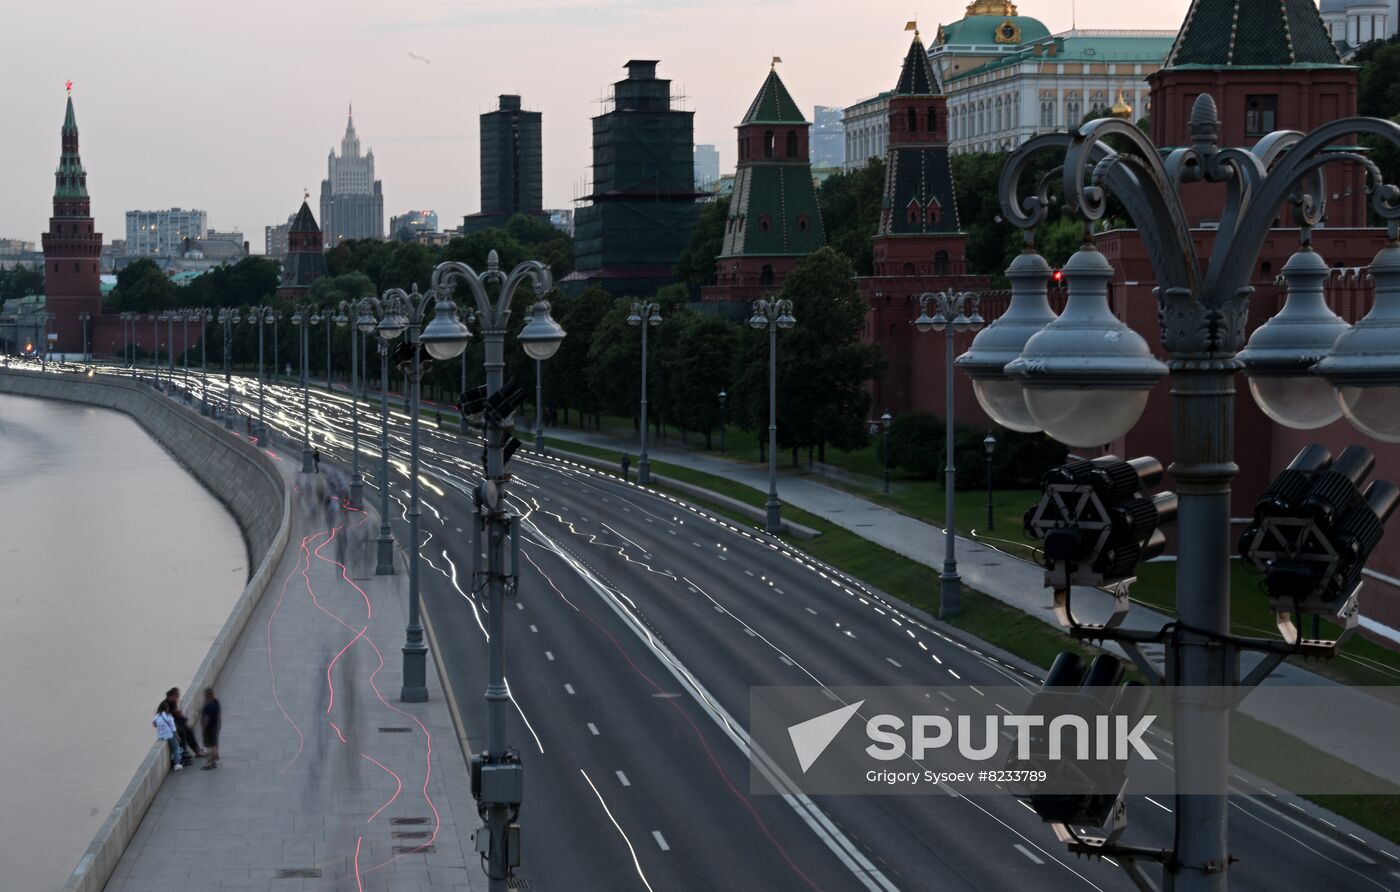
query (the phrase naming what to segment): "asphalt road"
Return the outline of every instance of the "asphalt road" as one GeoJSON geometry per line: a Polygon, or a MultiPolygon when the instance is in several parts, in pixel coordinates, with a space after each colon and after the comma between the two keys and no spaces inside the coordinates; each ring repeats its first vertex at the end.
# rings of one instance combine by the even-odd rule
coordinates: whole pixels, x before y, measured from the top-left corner
{"type": "MultiPolygon", "coordinates": [[[[748,692],[753,685],[1039,685],[1033,674],[941,633],[803,553],[753,531],[591,470],[520,451],[509,495],[526,528],[519,595],[506,606],[507,673],[515,708],[507,735],[526,765],[521,876],[531,890],[706,889],[1132,889],[1126,875],[1113,864],[1070,857],[1029,807],[1009,796],[914,795],[813,797],[749,793],[748,692]]],[[[484,748],[486,662],[485,599],[471,591],[470,489],[479,479],[480,446],[427,422],[423,430],[422,593],[452,689],[475,749],[484,748]]],[[[1269,890],[1400,889],[1400,863],[1386,854],[1341,844],[1243,795],[1230,799],[1231,888],[1269,890]]],[[[348,466],[350,423],[349,399],[320,392],[312,395],[312,432],[326,456],[348,466]]],[[[1132,798],[1126,843],[1169,847],[1175,819],[1170,798],[1132,798]]],[[[406,540],[408,437],[403,413],[391,415],[391,506],[397,540],[406,540]]],[[[359,418],[366,502],[378,506],[378,410],[359,418]]],[[[268,420],[284,436],[300,436],[300,392],[268,388],[268,420]]],[[[944,707],[954,713],[988,708],[953,698],[944,707]]],[[[1170,770],[1170,745],[1158,740],[1165,770],[1170,770]]],[[[283,460],[300,461],[283,438],[283,460]]]]}

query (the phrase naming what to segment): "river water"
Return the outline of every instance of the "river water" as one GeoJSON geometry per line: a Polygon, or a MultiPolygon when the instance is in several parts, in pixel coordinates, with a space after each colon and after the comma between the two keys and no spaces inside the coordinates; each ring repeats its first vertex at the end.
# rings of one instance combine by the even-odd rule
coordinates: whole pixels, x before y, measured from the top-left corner
{"type": "Polygon", "coordinates": [[[155,739],[150,719],[166,688],[188,684],[244,586],[248,573],[246,549],[236,524],[219,502],[125,414],[83,406],[0,395],[0,804],[0,887],[38,892],[61,888],[155,739]]]}

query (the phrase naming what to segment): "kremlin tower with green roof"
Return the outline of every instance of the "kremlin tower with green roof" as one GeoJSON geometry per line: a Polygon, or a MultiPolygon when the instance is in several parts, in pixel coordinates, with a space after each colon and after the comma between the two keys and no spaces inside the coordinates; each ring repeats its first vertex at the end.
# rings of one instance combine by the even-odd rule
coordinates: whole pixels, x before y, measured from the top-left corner
{"type": "Polygon", "coordinates": [[[810,168],[808,123],[776,72],[776,62],[738,126],[738,165],[721,252],[716,261],[716,285],[704,288],[705,301],[752,300],[777,290],[803,257],[824,246],[825,236],[810,168]]]}
{"type": "MultiPolygon", "coordinates": [[[[61,156],[55,175],[53,211],[48,230],[42,236],[47,311],[54,314],[51,331],[59,336],[53,350],[63,353],[84,353],[89,345],[83,345],[83,327],[78,315],[85,312],[95,317],[101,314],[100,259],[103,236],[95,231],[86,179],[79,151],[79,136],[71,94],[71,83],[61,133],[61,156]]],[[[90,343],[95,329],[89,328],[90,343]]]]}

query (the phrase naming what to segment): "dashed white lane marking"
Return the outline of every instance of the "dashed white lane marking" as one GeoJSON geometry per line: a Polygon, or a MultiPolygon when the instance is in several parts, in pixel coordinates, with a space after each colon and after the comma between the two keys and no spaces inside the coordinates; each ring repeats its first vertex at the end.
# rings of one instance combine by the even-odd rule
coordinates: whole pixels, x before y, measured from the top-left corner
{"type": "Polygon", "coordinates": [[[516,606],[518,610],[522,610],[522,612],[525,608],[523,603],[517,602],[516,606]]]}
{"type": "Polygon", "coordinates": [[[792,661],[785,656],[779,655],[779,658],[781,662],[790,667],[795,665],[792,661]]]}
{"type": "Polygon", "coordinates": [[[946,692],[942,690],[938,691],[939,695],[950,702],[956,702],[955,698],[946,692]]]}
{"type": "Polygon", "coordinates": [[[1043,865],[1045,862],[1020,843],[1018,843],[1013,845],[1013,847],[1034,863],[1038,865],[1043,865]]]}
{"type": "Polygon", "coordinates": [[[566,683],[564,686],[567,694],[571,695],[575,695],[575,690],[571,684],[566,683]]]}
{"type": "Polygon", "coordinates": [[[996,704],[997,708],[1004,712],[1005,714],[1009,715],[1013,715],[1012,711],[1008,709],[1000,703],[996,704]]]}
{"type": "Polygon", "coordinates": [[[942,660],[935,654],[930,653],[931,657],[937,664],[942,665],[942,660]]]}
{"type": "Polygon", "coordinates": [[[600,732],[594,723],[589,722],[591,723],[587,723],[587,727],[593,736],[600,736],[600,732]]]}
{"type": "Polygon", "coordinates": [[[775,586],[774,589],[775,593],[780,594],[785,594],[784,590],[775,586]]]}
{"type": "Polygon", "coordinates": [[[901,664],[892,658],[886,657],[886,661],[896,668],[903,668],[901,664]]]}
{"type": "Polygon", "coordinates": [[[713,606],[716,611],[722,614],[726,612],[722,606],[715,604],[713,606]]]}
{"type": "Polygon", "coordinates": [[[1150,797],[1144,796],[1145,800],[1169,813],[1172,813],[1172,809],[1155,800],[1150,797]]]}
{"type": "Polygon", "coordinates": [[[551,651],[546,651],[545,654],[549,661],[555,661],[555,658],[551,651]]]}
{"type": "Polygon", "coordinates": [[[665,852],[670,851],[670,847],[660,831],[652,831],[652,835],[661,851],[665,852]]]}
{"type": "Polygon", "coordinates": [[[744,629],[745,633],[751,637],[756,637],[756,633],[751,628],[745,627],[744,629]]]}
{"type": "Polygon", "coordinates": [[[623,787],[630,787],[631,785],[630,781],[626,776],[623,771],[619,770],[615,772],[619,781],[623,787]]]}
{"type": "Polygon", "coordinates": [[[956,679],[961,679],[961,676],[953,670],[949,668],[948,673],[956,679]]]}
{"type": "Polygon", "coordinates": [[[969,686],[970,690],[971,690],[980,696],[985,696],[985,694],[975,686],[969,686]]]}
{"type": "Polygon", "coordinates": [[[756,574],[751,571],[752,570],[747,570],[744,570],[745,575],[749,576],[750,577],[754,577],[756,574]]]}
{"type": "Polygon", "coordinates": [[[728,558],[723,555],[719,555],[717,556],[720,560],[724,561],[728,561],[728,558]]]}
{"type": "Polygon", "coordinates": [[[529,627],[531,632],[534,633],[538,633],[538,627],[533,624],[532,623],[529,627]]]}
{"type": "Polygon", "coordinates": [[[809,607],[806,607],[805,610],[810,614],[815,616],[819,614],[817,611],[809,607]]]}

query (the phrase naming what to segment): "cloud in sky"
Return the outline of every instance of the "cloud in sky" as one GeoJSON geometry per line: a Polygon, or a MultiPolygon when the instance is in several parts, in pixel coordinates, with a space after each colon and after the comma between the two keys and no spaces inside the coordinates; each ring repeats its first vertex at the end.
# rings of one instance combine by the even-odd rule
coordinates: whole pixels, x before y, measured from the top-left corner
{"type": "MultiPolygon", "coordinates": [[[[734,165],[733,128],[762,82],[773,54],[786,60],[779,70],[800,107],[848,104],[892,86],[906,47],[909,3],[880,0],[422,0],[410,5],[363,0],[250,1],[195,9],[173,0],[138,0],[117,4],[93,0],[10,0],[0,38],[0,71],[8,86],[0,105],[7,132],[0,237],[36,238],[48,221],[63,110],[63,82],[71,79],[96,219],[107,239],[124,237],[124,211],[175,206],[204,208],[217,229],[240,228],[258,250],[263,226],[283,221],[299,205],[302,186],[325,177],[327,152],[339,143],[350,101],[363,147],[374,148],[388,213],[434,207],[447,227],[479,207],[477,115],[492,108],[500,93],[521,93],[526,107],[544,112],[545,205],[569,207],[590,176],[591,117],[629,58],[653,58],[695,115],[697,143],[716,143],[725,170],[734,165]]],[[[1082,28],[1177,28],[1189,0],[1146,5],[1080,0],[1075,13],[1082,28]]],[[[1019,9],[1057,31],[1070,27],[1071,0],[1026,0],[1019,9]]],[[[956,1],[920,20],[926,36],[963,13],[956,1]]]]}

